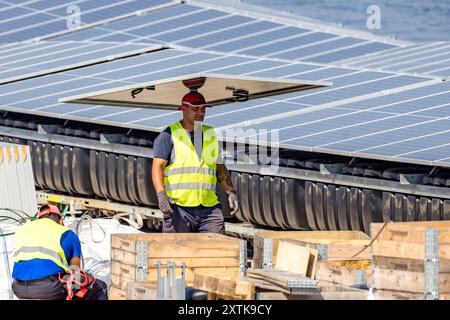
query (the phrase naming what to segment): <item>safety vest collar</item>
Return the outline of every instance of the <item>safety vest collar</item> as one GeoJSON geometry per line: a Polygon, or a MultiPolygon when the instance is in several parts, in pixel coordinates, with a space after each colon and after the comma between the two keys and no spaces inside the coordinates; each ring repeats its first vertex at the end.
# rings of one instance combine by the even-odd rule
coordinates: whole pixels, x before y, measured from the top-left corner
{"type": "MultiPolygon", "coordinates": [[[[198,155],[194,145],[195,141],[195,135],[194,137],[194,141],[192,141],[191,137],[187,130],[183,127],[181,121],[178,121],[170,126],[171,130],[172,137],[174,144],[178,142],[178,148],[184,147],[184,154],[192,157],[189,162],[195,165],[202,166],[206,164],[209,166],[216,163],[218,153],[218,149],[214,148],[215,152],[213,154],[205,153],[205,146],[215,142],[217,144],[217,139],[213,128],[209,126],[202,124],[201,131],[203,141],[201,155],[198,155]]],[[[176,161],[177,154],[175,154],[175,159],[176,161]]],[[[200,134],[200,132],[195,134],[200,134]]]]}

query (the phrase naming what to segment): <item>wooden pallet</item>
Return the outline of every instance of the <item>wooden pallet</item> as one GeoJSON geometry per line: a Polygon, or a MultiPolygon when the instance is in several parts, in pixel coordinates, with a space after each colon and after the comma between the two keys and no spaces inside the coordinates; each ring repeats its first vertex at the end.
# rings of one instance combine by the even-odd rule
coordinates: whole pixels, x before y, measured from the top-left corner
{"type": "Polygon", "coordinates": [[[425,258],[426,239],[425,235],[427,229],[433,229],[438,231],[438,257],[439,261],[437,289],[440,299],[446,299],[450,293],[450,221],[432,221],[430,222],[416,222],[377,224],[371,224],[371,236],[378,235],[372,246],[373,277],[372,284],[375,299],[423,299],[426,291],[425,258]]]}
{"type": "MultiPolygon", "coordinates": [[[[439,258],[450,260],[450,221],[431,221],[429,222],[416,222],[394,223],[388,223],[376,240],[372,245],[372,256],[379,256],[410,259],[416,259],[423,260],[425,257],[425,229],[435,229],[439,230],[439,258]]],[[[380,231],[384,224],[380,223],[373,223],[371,226],[371,235],[374,236],[380,231]]]]}
{"type": "MultiPolygon", "coordinates": [[[[193,285],[195,271],[206,271],[225,272],[239,274],[240,268],[240,240],[231,237],[210,233],[175,233],[171,234],[155,233],[148,233],[144,234],[113,234],[111,238],[111,287],[115,298],[125,298],[127,282],[139,280],[156,283],[157,279],[156,263],[159,261],[163,263],[168,261],[176,262],[179,266],[182,262],[186,263],[186,286],[193,285]],[[137,250],[139,241],[147,244],[147,258],[148,270],[144,279],[137,279],[137,250]]],[[[177,268],[177,277],[181,276],[181,268],[177,268]]],[[[167,272],[164,266],[161,270],[163,275],[167,272]]]]}
{"type": "Polygon", "coordinates": [[[275,264],[278,247],[279,239],[287,239],[299,241],[299,244],[305,245],[317,250],[319,244],[327,247],[327,259],[339,260],[348,259],[369,259],[370,250],[365,250],[357,258],[352,258],[352,255],[358,252],[370,243],[370,237],[364,233],[359,231],[257,231],[254,237],[254,268],[261,268],[263,264],[265,254],[264,244],[265,240],[272,240],[273,244],[272,253],[273,268],[277,266],[275,264]]]}

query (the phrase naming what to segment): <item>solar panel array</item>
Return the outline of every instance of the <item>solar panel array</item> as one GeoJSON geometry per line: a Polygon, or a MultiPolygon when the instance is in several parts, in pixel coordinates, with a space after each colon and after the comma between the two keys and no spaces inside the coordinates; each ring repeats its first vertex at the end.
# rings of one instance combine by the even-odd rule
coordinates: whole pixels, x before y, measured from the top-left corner
{"type": "Polygon", "coordinates": [[[422,74],[447,78],[450,77],[450,42],[433,42],[431,43],[418,44],[400,48],[393,49],[381,54],[377,53],[368,55],[357,59],[342,61],[342,65],[366,68],[380,68],[384,70],[422,74]]]}
{"type": "Polygon", "coordinates": [[[309,28],[283,24],[262,18],[255,18],[234,12],[230,12],[191,4],[179,4],[145,14],[140,16],[136,16],[110,23],[104,26],[82,30],[56,38],[57,40],[76,41],[153,42],[167,43],[190,48],[220,52],[235,53],[265,57],[326,63],[398,47],[395,43],[387,43],[371,39],[358,38],[337,33],[325,32],[309,28]]]}
{"type": "Polygon", "coordinates": [[[173,1],[165,0],[121,0],[117,1],[103,0],[77,0],[69,2],[65,0],[34,0],[24,1],[1,0],[0,5],[0,42],[17,42],[50,35],[65,32],[93,24],[97,24],[110,19],[131,14],[139,10],[147,10],[150,8],[169,4],[173,1]]]}
{"type": "MultiPolygon", "coordinates": [[[[117,6],[126,2],[135,6],[124,11],[161,7],[146,13],[112,21],[103,25],[71,32],[44,42],[0,45],[0,109],[25,113],[146,130],[159,131],[180,118],[179,112],[163,110],[57,103],[59,98],[195,73],[207,72],[238,76],[252,76],[332,82],[334,86],[244,102],[237,105],[224,105],[208,110],[206,121],[222,132],[230,128],[240,128],[238,136],[248,143],[266,144],[265,130],[277,130],[280,146],[292,149],[450,167],[450,129],[450,84],[430,75],[445,75],[446,43],[404,45],[397,42],[384,42],[376,38],[356,36],[294,23],[269,19],[240,10],[217,9],[197,2],[177,4],[166,1],[145,1],[148,5],[141,7],[140,1],[118,1],[117,6]],[[431,54],[435,57],[440,57],[442,66],[433,60],[425,61],[424,57],[431,54]],[[386,68],[396,72],[377,71],[386,68]],[[162,49],[170,45],[175,49],[162,49]],[[426,69],[431,63],[434,69],[426,69]]],[[[99,16],[88,23],[104,20],[125,12],[106,9],[104,2],[96,2],[99,16]]],[[[45,13],[62,8],[62,2],[29,0],[26,5],[41,5],[45,13]]],[[[0,13],[11,22],[15,22],[5,13],[14,9],[8,2],[0,0],[0,13]]],[[[92,1],[76,1],[84,4],[92,1]]]]}
{"type": "Polygon", "coordinates": [[[34,77],[80,66],[103,62],[160,49],[160,45],[140,44],[85,42],[75,42],[71,41],[63,42],[53,42],[30,43],[22,43],[17,45],[11,46],[0,47],[0,84],[18,80],[29,77],[34,77]]]}

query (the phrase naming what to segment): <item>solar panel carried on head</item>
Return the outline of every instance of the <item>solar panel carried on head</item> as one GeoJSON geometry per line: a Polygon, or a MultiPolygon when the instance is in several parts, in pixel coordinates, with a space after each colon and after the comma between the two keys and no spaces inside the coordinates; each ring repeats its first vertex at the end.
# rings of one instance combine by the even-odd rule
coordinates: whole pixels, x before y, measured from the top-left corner
{"type": "Polygon", "coordinates": [[[307,90],[331,85],[331,83],[310,81],[279,79],[274,79],[216,74],[200,73],[165,79],[137,85],[132,85],[96,92],[92,92],[76,96],[60,98],[58,102],[80,103],[84,104],[107,105],[137,107],[159,109],[169,109],[176,110],[180,105],[180,98],[189,91],[199,91],[205,97],[207,106],[214,106],[236,102],[243,102],[253,99],[285,93],[307,90]]]}

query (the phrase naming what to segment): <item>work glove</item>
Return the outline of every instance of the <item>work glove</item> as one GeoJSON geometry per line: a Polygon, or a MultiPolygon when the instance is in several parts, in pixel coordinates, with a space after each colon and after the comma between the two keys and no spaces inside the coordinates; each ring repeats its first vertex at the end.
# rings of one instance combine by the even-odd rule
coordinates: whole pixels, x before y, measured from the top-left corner
{"type": "Polygon", "coordinates": [[[227,191],[228,197],[229,206],[231,210],[230,213],[231,215],[235,215],[239,209],[239,200],[236,194],[232,191],[227,191]]]}
{"type": "Polygon", "coordinates": [[[174,204],[174,201],[167,195],[165,191],[161,191],[157,193],[158,204],[160,209],[162,212],[165,218],[171,217],[173,213],[173,209],[171,205],[172,204],[174,204]]]}

